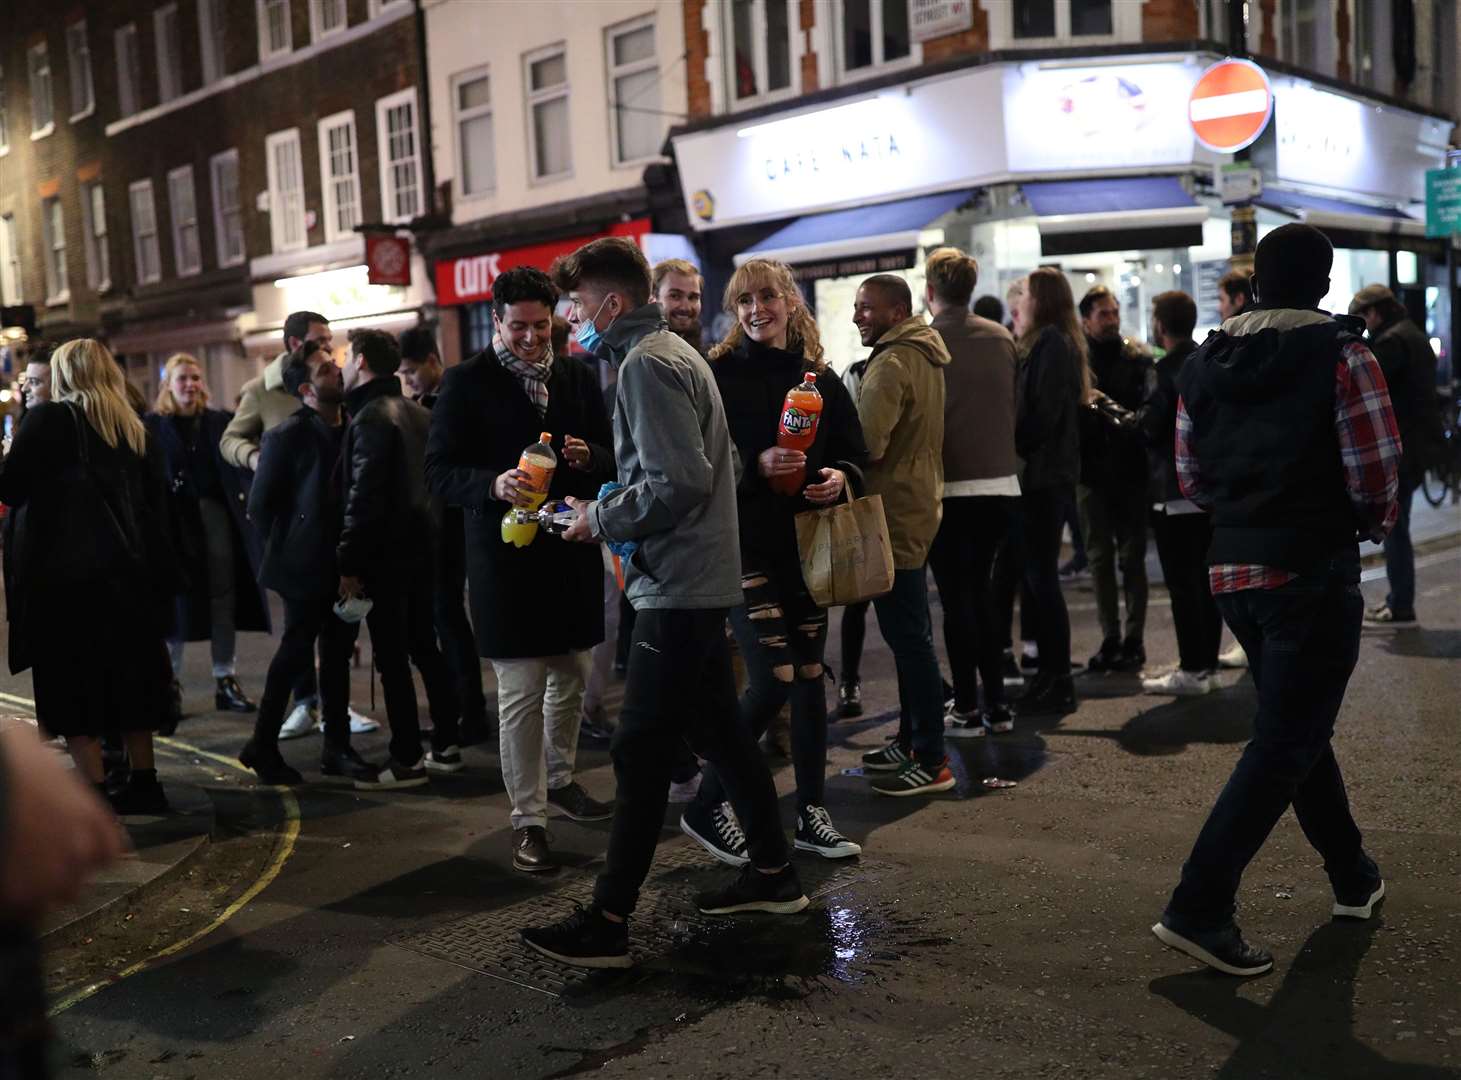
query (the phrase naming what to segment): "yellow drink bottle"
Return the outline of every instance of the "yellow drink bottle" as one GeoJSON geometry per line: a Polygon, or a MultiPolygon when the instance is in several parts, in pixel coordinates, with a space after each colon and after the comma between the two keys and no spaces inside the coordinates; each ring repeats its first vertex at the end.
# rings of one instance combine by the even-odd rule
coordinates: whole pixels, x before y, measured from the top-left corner
{"type": "MultiPolygon", "coordinates": [[[[523,486],[528,497],[527,505],[521,509],[536,511],[546,499],[551,481],[557,465],[557,457],[551,446],[551,433],[542,432],[538,442],[523,451],[517,469],[531,477],[523,486]]],[[[502,519],[501,530],[503,542],[512,544],[518,547],[525,547],[532,543],[540,529],[536,521],[520,524],[513,520],[513,509],[509,509],[502,519]]]]}

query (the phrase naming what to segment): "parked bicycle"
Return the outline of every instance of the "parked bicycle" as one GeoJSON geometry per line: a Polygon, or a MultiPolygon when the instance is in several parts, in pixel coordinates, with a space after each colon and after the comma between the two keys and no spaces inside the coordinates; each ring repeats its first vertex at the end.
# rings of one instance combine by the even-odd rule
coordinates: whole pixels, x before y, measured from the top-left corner
{"type": "Polygon", "coordinates": [[[1421,487],[1425,500],[1433,507],[1440,508],[1449,493],[1452,506],[1461,500],[1461,417],[1458,413],[1458,384],[1454,380],[1448,392],[1442,392],[1442,421],[1439,445],[1435,449],[1431,463],[1422,476],[1421,487]]]}

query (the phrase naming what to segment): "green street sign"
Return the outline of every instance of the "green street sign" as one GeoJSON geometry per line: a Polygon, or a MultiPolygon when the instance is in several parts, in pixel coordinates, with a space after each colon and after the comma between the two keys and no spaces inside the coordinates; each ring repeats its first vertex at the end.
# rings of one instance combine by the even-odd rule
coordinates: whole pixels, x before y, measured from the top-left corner
{"type": "Polygon", "coordinates": [[[1433,169],[1426,172],[1426,236],[1436,238],[1447,237],[1461,232],[1461,169],[1433,169]]]}

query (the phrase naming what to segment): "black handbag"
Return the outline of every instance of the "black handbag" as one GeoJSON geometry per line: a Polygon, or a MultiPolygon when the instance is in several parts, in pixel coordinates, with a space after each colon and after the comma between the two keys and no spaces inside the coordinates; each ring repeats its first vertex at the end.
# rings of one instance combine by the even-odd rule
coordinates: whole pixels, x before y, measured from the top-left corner
{"type": "Polygon", "coordinates": [[[135,518],[127,498],[119,499],[99,475],[90,457],[86,418],[77,406],[67,403],[76,427],[78,460],[62,469],[51,494],[57,517],[56,543],[44,556],[46,572],[51,578],[71,582],[85,582],[138,573],[143,569],[142,547],[135,518]]]}

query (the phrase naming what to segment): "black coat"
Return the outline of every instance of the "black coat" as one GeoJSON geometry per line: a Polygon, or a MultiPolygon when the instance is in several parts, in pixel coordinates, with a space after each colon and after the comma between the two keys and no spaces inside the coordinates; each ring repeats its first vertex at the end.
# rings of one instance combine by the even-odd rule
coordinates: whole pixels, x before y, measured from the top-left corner
{"type": "MultiPolygon", "coordinates": [[[[199,493],[193,477],[188,451],[177,429],[167,416],[153,413],[143,420],[163,455],[174,533],[178,541],[187,589],[179,599],[173,635],[183,640],[197,641],[211,638],[210,593],[202,525],[199,513],[199,493]]],[[[271,626],[265,589],[257,581],[263,552],[261,538],[247,518],[247,474],[225,462],[220,452],[221,437],[233,414],[222,410],[205,409],[199,417],[199,439],[211,453],[234,530],[234,567],[235,623],[237,630],[270,632],[271,626]]]]}
{"type": "MultiPolygon", "coordinates": [[[[110,448],[83,418],[79,428],[99,487],[126,528],[141,560],[136,574],[115,575],[90,583],[64,579],[53,568],[74,562],[76,549],[67,502],[76,492],[64,482],[66,473],[79,462],[78,414],[69,404],[47,403],[29,409],[0,470],[0,499],[15,517],[4,559],[11,672],[29,669],[35,657],[68,652],[67,639],[76,637],[76,619],[85,618],[88,638],[161,640],[171,624],[173,606],[180,583],[167,512],[163,459],[154,439],[148,438],[144,457],[136,456],[125,443],[110,448]],[[84,610],[77,611],[78,598],[83,598],[84,610]]],[[[76,669],[78,677],[85,677],[84,665],[76,669]]]]}
{"type": "Polygon", "coordinates": [[[1369,337],[1369,345],[1384,374],[1403,448],[1402,468],[1408,483],[1417,483],[1424,470],[1434,461],[1438,446],[1442,439],[1442,426],[1437,389],[1437,359],[1423,331],[1408,316],[1400,315],[1392,319],[1369,337]]]}
{"type": "Polygon", "coordinates": [[[1018,398],[1015,429],[1016,449],[1024,464],[1020,479],[1023,492],[1076,484],[1080,476],[1081,454],[1079,419],[1081,408],[1081,380],[1078,355],[1072,342],[1054,327],[1045,327],[1023,359],[1018,378],[1018,398]]]}
{"type": "MultiPolygon", "coordinates": [[[[774,558],[797,558],[794,515],[813,508],[802,495],[787,496],[775,492],[758,470],[758,456],[776,443],[782,409],[787,392],[801,383],[809,369],[801,353],[775,349],[744,340],[736,348],[712,362],[731,436],[741,460],[742,474],[737,490],[739,537],[743,558],[749,552],[774,558]]],[[[805,484],[821,483],[821,468],[838,468],[846,473],[854,495],[863,488],[862,468],[867,462],[868,453],[855,403],[840,380],[830,368],[818,373],[816,385],[824,400],[815,440],[807,452],[805,484]]]]}
{"type": "MultiPolygon", "coordinates": [[[[1080,423],[1081,484],[1102,489],[1142,489],[1147,483],[1148,465],[1142,436],[1134,430],[1117,429],[1095,409],[1082,409],[1080,423]]],[[[1152,391],[1155,379],[1153,359],[1129,339],[1122,338],[1112,341],[1096,341],[1087,337],[1087,346],[1093,386],[1127,410],[1137,412],[1152,391]]]]}
{"type": "Polygon", "coordinates": [[[524,449],[536,443],[541,432],[550,431],[559,462],[550,486],[549,499],[595,498],[602,483],[615,477],[612,435],[595,369],[572,357],[555,357],[548,382],[549,402],[546,416],[540,416],[516,377],[504,369],[491,348],[447,371],[432,417],[426,469],[433,492],[464,510],[467,569],[473,624],[481,656],[500,659],[548,656],[592,647],[604,639],[603,566],[598,545],[569,543],[543,532],[522,549],[501,540],[500,519],[511,508],[491,495],[494,478],[516,466],[524,449]],[[566,434],[588,442],[593,456],[588,471],[568,467],[561,454],[566,434]]]}
{"type": "Polygon", "coordinates": [[[265,540],[259,578],[260,584],[289,597],[332,596],[339,587],[335,552],[341,528],[341,504],[337,471],[344,428],[331,426],[312,409],[305,406],[262,435],[260,458],[249,495],[248,516],[265,540]]]}
{"type": "Polygon", "coordinates": [[[1147,400],[1137,412],[1137,421],[1147,449],[1148,494],[1152,502],[1168,503],[1185,498],[1180,489],[1176,470],[1175,435],[1179,394],[1177,383],[1186,360],[1196,349],[1196,342],[1188,340],[1177,344],[1156,363],[1152,390],[1147,400]]]}

